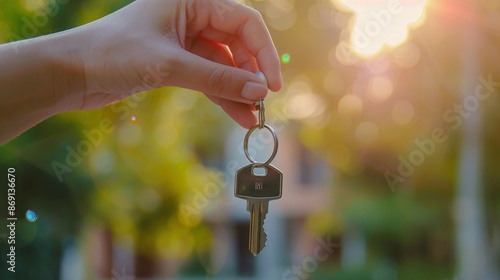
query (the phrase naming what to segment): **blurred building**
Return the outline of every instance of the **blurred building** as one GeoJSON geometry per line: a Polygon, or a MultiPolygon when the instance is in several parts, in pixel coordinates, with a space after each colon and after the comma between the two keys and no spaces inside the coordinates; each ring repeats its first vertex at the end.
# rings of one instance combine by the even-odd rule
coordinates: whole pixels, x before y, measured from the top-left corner
{"type": "MultiPolygon", "coordinates": [[[[267,233],[267,244],[263,251],[255,258],[248,250],[249,213],[246,209],[246,201],[234,197],[234,176],[231,167],[237,162],[237,166],[242,167],[250,163],[243,154],[243,140],[245,136],[246,130],[236,129],[228,139],[224,160],[219,168],[232,176],[225,188],[225,194],[228,198],[228,205],[218,205],[207,214],[205,222],[210,223],[220,245],[214,246],[213,257],[215,261],[222,263],[221,274],[226,275],[232,279],[246,279],[251,276],[257,279],[280,279],[285,271],[290,268],[292,264],[300,264],[304,258],[310,255],[316,245],[315,238],[307,229],[307,218],[313,214],[322,212],[331,207],[334,188],[331,188],[332,178],[331,170],[327,163],[301,144],[296,135],[289,131],[279,131],[279,152],[272,164],[283,172],[283,195],[281,199],[269,202],[269,210],[264,226],[267,233]],[[228,220],[220,220],[219,213],[227,213],[228,220]]],[[[268,135],[262,138],[257,129],[249,140],[256,142],[248,144],[250,153],[255,152],[252,156],[259,161],[265,161],[272,151],[273,144],[268,135]]],[[[331,259],[341,254],[332,254],[331,259]]]]}
{"type": "MultiPolygon", "coordinates": [[[[209,167],[220,171],[225,180],[224,191],[204,209],[203,223],[210,228],[214,237],[214,242],[208,263],[204,265],[208,276],[194,277],[176,275],[190,274],[185,262],[169,259],[152,259],[149,265],[156,275],[149,279],[222,279],[281,279],[286,271],[291,269],[294,264],[300,264],[312,254],[314,248],[318,246],[317,239],[308,223],[308,218],[331,208],[333,197],[332,178],[331,169],[325,161],[304,146],[293,132],[287,130],[279,131],[285,126],[276,127],[279,137],[279,151],[272,164],[283,172],[283,197],[279,200],[271,201],[265,223],[265,229],[267,233],[267,245],[256,258],[248,250],[249,221],[250,215],[246,210],[246,201],[234,197],[234,170],[249,164],[243,152],[243,141],[246,131],[240,128],[235,129],[229,136],[225,145],[225,155],[218,159],[203,159],[209,167]]],[[[128,280],[137,273],[137,261],[131,240],[130,244],[115,242],[105,228],[89,228],[84,234],[84,245],[73,242],[66,244],[62,260],[61,279],[85,279],[83,275],[95,274],[105,279],[128,280]],[[84,265],[94,273],[85,273],[84,265]]],[[[269,137],[269,132],[256,130],[250,139],[249,150],[253,157],[260,161],[265,160],[271,153],[273,144],[269,137]]],[[[337,251],[329,252],[325,265],[340,261],[340,247],[337,251]]],[[[328,239],[339,241],[338,237],[329,236],[328,239]]]]}

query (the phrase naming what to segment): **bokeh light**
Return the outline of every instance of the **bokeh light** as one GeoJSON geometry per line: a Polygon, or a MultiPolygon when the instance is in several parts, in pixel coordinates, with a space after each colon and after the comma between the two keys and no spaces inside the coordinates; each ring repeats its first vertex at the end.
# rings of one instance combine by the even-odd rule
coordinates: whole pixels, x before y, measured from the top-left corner
{"type": "Polygon", "coordinates": [[[309,8],[308,15],[308,22],[314,27],[318,29],[327,29],[335,25],[335,20],[338,16],[338,14],[332,7],[332,6],[326,3],[318,3],[313,5],[309,8]]]}
{"type": "Polygon", "coordinates": [[[392,113],[392,117],[395,122],[399,124],[404,125],[409,123],[413,120],[415,113],[414,106],[413,108],[412,104],[407,101],[401,101],[397,103],[393,106],[392,113]]]}
{"type": "Polygon", "coordinates": [[[31,210],[27,210],[25,216],[27,221],[31,222],[35,222],[38,218],[38,216],[35,212],[31,210]]]}
{"type": "Polygon", "coordinates": [[[376,58],[370,59],[365,61],[365,65],[372,73],[379,74],[383,73],[388,70],[391,64],[390,60],[384,57],[378,57],[376,58]]]}
{"type": "Polygon", "coordinates": [[[175,144],[175,143],[178,139],[178,129],[173,125],[168,123],[164,124],[162,123],[157,126],[155,130],[155,137],[156,141],[160,146],[165,147],[170,147],[175,144]]]}
{"type": "Polygon", "coordinates": [[[41,8],[46,6],[49,1],[50,0],[23,0],[22,3],[25,8],[29,11],[35,11],[41,8]]]}
{"type": "Polygon", "coordinates": [[[298,13],[295,7],[295,0],[281,0],[279,1],[270,1],[266,2],[265,14],[268,18],[268,22],[273,29],[280,31],[284,31],[290,29],[296,22],[298,17],[298,13]]]}
{"type": "Polygon", "coordinates": [[[186,111],[192,109],[195,105],[198,99],[199,95],[199,93],[190,90],[182,89],[176,89],[171,94],[171,98],[172,104],[174,109],[178,111],[186,111]]]}
{"type": "Polygon", "coordinates": [[[343,96],[338,105],[338,111],[341,113],[351,115],[356,115],[362,113],[363,109],[363,101],[357,96],[352,94],[348,94],[348,95],[343,96]]]}
{"type": "Polygon", "coordinates": [[[368,95],[370,99],[376,102],[380,102],[385,100],[389,98],[391,95],[393,91],[393,86],[391,80],[384,76],[376,76],[369,80],[369,87],[368,95]]]}
{"type": "Polygon", "coordinates": [[[285,102],[284,111],[287,117],[292,119],[303,120],[308,119],[310,120],[315,118],[322,114],[324,110],[324,106],[323,102],[319,99],[318,95],[314,93],[311,84],[311,80],[305,76],[297,76],[288,88],[287,94],[285,96],[285,102]]]}
{"type": "Polygon", "coordinates": [[[290,54],[286,53],[282,55],[281,58],[282,63],[287,64],[290,62],[290,54]]]}
{"type": "Polygon", "coordinates": [[[404,68],[411,68],[417,64],[420,59],[421,53],[420,55],[420,50],[414,43],[410,42],[408,42],[402,46],[397,48],[392,52],[394,59],[395,63],[404,68]]]}
{"type": "Polygon", "coordinates": [[[90,159],[90,165],[93,170],[96,174],[105,174],[114,170],[115,166],[115,157],[112,150],[106,146],[101,146],[96,148],[90,159]]]}
{"type": "Polygon", "coordinates": [[[295,94],[289,98],[285,108],[285,112],[287,116],[293,119],[300,119],[313,118],[317,116],[322,113],[324,108],[323,105],[316,95],[310,92],[302,92],[304,93],[295,94]]]}
{"type": "Polygon", "coordinates": [[[119,129],[119,140],[120,144],[131,147],[134,146],[138,145],[141,141],[143,137],[142,129],[141,126],[137,125],[132,125],[128,123],[126,123],[120,128],[119,129]]]}

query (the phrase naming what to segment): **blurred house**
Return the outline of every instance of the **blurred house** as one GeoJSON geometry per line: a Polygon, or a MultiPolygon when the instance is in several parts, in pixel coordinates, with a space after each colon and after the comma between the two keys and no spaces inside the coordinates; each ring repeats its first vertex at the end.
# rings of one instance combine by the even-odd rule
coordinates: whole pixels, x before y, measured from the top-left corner
{"type": "MultiPolygon", "coordinates": [[[[246,131],[240,128],[235,129],[227,139],[225,146],[225,155],[220,159],[203,159],[208,167],[219,170],[226,180],[218,197],[211,201],[209,206],[204,211],[203,223],[210,228],[214,237],[210,259],[205,266],[206,274],[214,276],[186,277],[176,275],[191,274],[185,262],[171,259],[152,259],[148,265],[154,271],[152,277],[146,279],[221,279],[281,279],[284,273],[295,264],[299,265],[309,256],[318,245],[312,230],[308,230],[307,218],[331,209],[333,194],[331,169],[325,161],[303,146],[295,134],[287,129],[279,131],[286,126],[276,126],[279,137],[279,151],[272,164],[283,172],[283,195],[280,200],[270,201],[265,223],[265,229],[267,233],[267,245],[256,258],[248,250],[249,214],[246,210],[246,201],[234,197],[234,169],[250,164],[243,153],[243,141],[246,131]]],[[[83,264],[93,271],[90,275],[94,274],[105,279],[125,280],[139,277],[131,278],[138,270],[132,241],[128,244],[115,242],[105,228],[93,228],[86,231],[83,246],[75,243],[67,244],[62,263],[61,279],[84,279],[83,264]]],[[[271,154],[273,142],[266,142],[269,132],[256,130],[250,139],[249,150],[258,152],[253,157],[261,161],[271,154]]],[[[328,256],[324,264],[340,261],[340,248],[328,256]]],[[[328,237],[336,240],[339,237],[328,237]]]]}
{"type": "MultiPolygon", "coordinates": [[[[266,217],[264,228],[267,234],[267,245],[256,258],[248,251],[249,212],[246,211],[246,201],[234,197],[234,176],[232,170],[227,170],[232,175],[225,189],[228,203],[215,206],[206,216],[206,222],[211,225],[219,244],[213,248],[213,254],[214,262],[222,264],[220,274],[227,275],[232,279],[240,279],[239,276],[260,279],[281,279],[282,274],[293,264],[300,264],[302,260],[311,254],[312,250],[316,246],[315,237],[307,230],[307,217],[330,208],[332,201],[332,178],[331,169],[326,162],[302,145],[294,133],[285,129],[279,132],[279,152],[272,164],[283,172],[283,195],[281,199],[269,202],[269,211],[266,217]],[[225,213],[226,219],[220,219],[220,213],[225,213]]],[[[245,136],[246,130],[236,129],[228,139],[224,160],[218,168],[223,171],[237,162],[240,168],[250,163],[243,154],[243,140],[245,136]]],[[[268,135],[260,137],[257,129],[249,140],[255,141],[254,146],[250,142],[249,151],[257,152],[251,155],[259,161],[265,161],[272,151],[273,144],[268,135]]],[[[338,256],[340,251],[330,257],[338,256]]]]}

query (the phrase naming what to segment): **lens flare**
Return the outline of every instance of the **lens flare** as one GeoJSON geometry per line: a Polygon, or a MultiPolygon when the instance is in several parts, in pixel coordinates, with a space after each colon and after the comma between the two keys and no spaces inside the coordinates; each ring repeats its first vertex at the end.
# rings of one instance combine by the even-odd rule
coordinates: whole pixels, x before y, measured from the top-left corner
{"type": "Polygon", "coordinates": [[[286,53],[282,55],[281,59],[282,63],[286,64],[290,62],[290,54],[286,53]]]}
{"type": "Polygon", "coordinates": [[[331,0],[336,4],[355,13],[350,28],[350,44],[352,51],[362,57],[370,57],[375,55],[381,51],[384,47],[394,47],[403,44],[408,38],[409,27],[414,28],[416,25],[422,23],[425,15],[425,8],[429,1],[427,0],[417,0],[411,1],[407,0],[395,1],[344,0],[331,0]]]}
{"type": "Polygon", "coordinates": [[[25,215],[26,219],[30,222],[34,222],[38,219],[38,215],[33,211],[31,210],[27,210],[26,214],[25,215]]]}

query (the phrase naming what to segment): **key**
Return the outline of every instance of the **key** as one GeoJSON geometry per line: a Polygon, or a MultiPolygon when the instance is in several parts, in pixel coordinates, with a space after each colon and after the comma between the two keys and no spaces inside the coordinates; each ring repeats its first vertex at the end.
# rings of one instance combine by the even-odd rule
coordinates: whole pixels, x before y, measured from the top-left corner
{"type": "Polygon", "coordinates": [[[282,192],[282,173],[276,167],[269,165],[260,167],[265,169],[265,175],[256,175],[254,172],[255,164],[249,164],[236,172],[235,187],[235,196],[239,198],[247,200],[247,209],[250,213],[249,249],[254,256],[261,252],[266,245],[267,235],[264,229],[264,223],[266,215],[268,211],[268,205],[269,201],[281,198],[282,192]]]}

